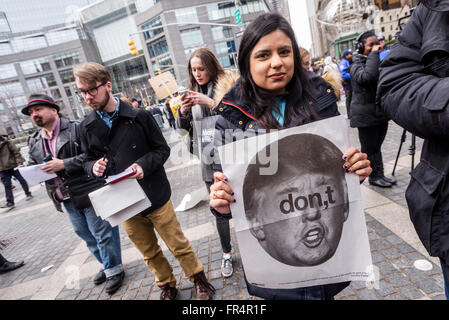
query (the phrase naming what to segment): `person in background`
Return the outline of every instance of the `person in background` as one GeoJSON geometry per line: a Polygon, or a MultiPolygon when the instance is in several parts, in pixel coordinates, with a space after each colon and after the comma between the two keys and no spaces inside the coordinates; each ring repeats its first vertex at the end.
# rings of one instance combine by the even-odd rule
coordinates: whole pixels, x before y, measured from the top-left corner
{"type": "Polygon", "coordinates": [[[345,49],[342,55],[342,58],[339,64],[339,70],[342,76],[343,82],[343,87],[345,92],[347,117],[349,119],[351,119],[351,115],[350,108],[352,97],[352,87],[351,82],[350,67],[352,63],[353,53],[353,51],[349,49],[345,49]]]}
{"type": "Polygon", "coordinates": [[[309,51],[302,47],[299,48],[300,52],[301,61],[303,68],[309,71],[314,71],[312,67],[312,63],[309,51]]]}
{"type": "Polygon", "coordinates": [[[26,201],[30,200],[32,197],[28,184],[17,169],[15,168],[22,167],[25,160],[22,156],[19,150],[12,141],[8,139],[1,135],[0,138],[0,177],[4,186],[6,199],[6,204],[2,205],[0,208],[7,208],[12,209],[15,207],[14,196],[12,189],[12,184],[11,180],[13,176],[18,180],[22,187],[25,193],[26,197],[26,201]]]}
{"type": "Polygon", "coordinates": [[[164,113],[166,114],[167,120],[171,128],[175,129],[176,131],[176,122],[172,111],[170,107],[170,101],[168,98],[165,102],[164,107],[164,113]]]}
{"type": "MultiPolygon", "coordinates": [[[[193,52],[189,60],[188,67],[189,81],[190,79],[189,89],[183,92],[181,96],[182,104],[180,110],[180,115],[177,120],[178,128],[184,129],[190,133],[193,153],[198,155],[201,161],[202,177],[209,194],[210,187],[213,183],[213,173],[212,160],[209,155],[203,153],[202,138],[203,126],[209,118],[209,127],[213,132],[215,125],[215,118],[216,113],[214,109],[216,105],[214,99],[215,90],[218,79],[226,74],[214,54],[207,48],[200,48],[193,52]]],[[[216,220],[216,225],[220,240],[223,252],[221,272],[224,277],[230,277],[233,272],[233,264],[231,238],[229,221],[230,215],[224,215],[212,210],[216,220]]]]}
{"type": "Polygon", "coordinates": [[[351,105],[351,115],[350,126],[358,129],[359,139],[361,146],[361,151],[367,154],[372,166],[373,171],[369,178],[369,184],[384,188],[392,187],[396,180],[385,177],[381,148],[388,129],[388,117],[382,112],[380,112],[376,105],[376,92],[378,80],[380,60],[379,59],[379,42],[373,31],[368,31],[361,34],[358,38],[358,53],[354,58],[350,71],[353,94],[351,105]]]}
{"type": "Polygon", "coordinates": [[[385,59],[388,54],[389,54],[390,50],[385,44],[385,39],[383,35],[381,34],[377,36],[377,37],[379,41],[379,47],[380,45],[379,52],[379,58],[381,62],[385,59]]]}
{"type": "Polygon", "coordinates": [[[332,70],[334,70],[338,71],[338,66],[333,62],[332,57],[328,56],[324,59],[324,64],[323,75],[324,75],[328,72],[332,70]]]}

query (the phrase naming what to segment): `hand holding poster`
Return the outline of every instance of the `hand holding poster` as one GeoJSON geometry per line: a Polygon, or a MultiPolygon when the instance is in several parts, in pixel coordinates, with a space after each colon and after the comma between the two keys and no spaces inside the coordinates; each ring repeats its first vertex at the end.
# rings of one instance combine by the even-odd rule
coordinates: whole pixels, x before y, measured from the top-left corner
{"type": "Polygon", "coordinates": [[[369,271],[372,264],[358,176],[354,174],[346,174],[343,168],[343,152],[350,146],[345,119],[340,116],[296,127],[237,141],[218,148],[223,171],[229,179],[229,184],[235,193],[236,203],[231,204],[231,208],[238,242],[245,271],[248,282],[260,287],[286,289],[354,280],[367,280],[369,271]]]}

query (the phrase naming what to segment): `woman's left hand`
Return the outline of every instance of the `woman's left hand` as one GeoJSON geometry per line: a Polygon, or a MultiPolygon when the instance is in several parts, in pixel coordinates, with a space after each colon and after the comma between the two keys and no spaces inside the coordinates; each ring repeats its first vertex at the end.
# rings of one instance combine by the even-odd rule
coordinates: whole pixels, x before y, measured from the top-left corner
{"type": "Polygon", "coordinates": [[[373,169],[370,166],[370,162],[367,158],[367,154],[361,152],[354,147],[350,147],[343,155],[344,162],[343,167],[347,173],[353,172],[359,176],[360,182],[364,181],[364,179],[370,175],[373,169]]]}
{"type": "Polygon", "coordinates": [[[189,94],[189,98],[193,103],[194,104],[204,105],[208,106],[211,110],[214,109],[215,105],[215,104],[214,100],[210,98],[206,95],[194,91],[188,90],[189,94]]]}

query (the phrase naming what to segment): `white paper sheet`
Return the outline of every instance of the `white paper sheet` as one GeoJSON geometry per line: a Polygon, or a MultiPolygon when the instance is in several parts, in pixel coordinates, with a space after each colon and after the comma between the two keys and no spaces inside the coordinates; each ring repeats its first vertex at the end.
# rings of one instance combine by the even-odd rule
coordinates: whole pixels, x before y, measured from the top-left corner
{"type": "Polygon", "coordinates": [[[349,138],[345,119],[340,116],[293,128],[236,141],[218,148],[223,171],[229,179],[228,183],[234,191],[236,202],[231,204],[231,209],[238,243],[247,279],[250,283],[262,287],[287,289],[355,280],[367,281],[372,263],[358,176],[354,174],[338,174],[334,180],[328,178],[331,172],[344,171],[341,156],[349,147],[349,138]],[[328,152],[322,149],[330,144],[334,146],[334,153],[340,152],[332,162],[335,166],[328,170],[327,162],[323,165],[316,165],[315,172],[309,172],[300,165],[319,163],[318,158],[324,157],[328,152]],[[256,154],[265,166],[260,167],[257,176],[251,174],[256,154]],[[274,146],[273,142],[278,142],[278,149],[272,148],[266,159],[259,157],[268,145],[274,146]],[[289,150],[298,150],[297,158],[287,160],[286,155],[297,153],[289,150]],[[288,172],[282,176],[278,172],[288,172]],[[337,219],[331,223],[332,216],[337,219]]]}
{"type": "Polygon", "coordinates": [[[27,182],[29,186],[37,185],[38,184],[44,181],[46,181],[54,178],[58,176],[55,173],[51,174],[49,174],[44,171],[39,168],[41,168],[43,164],[37,164],[39,165],[35,165],[18,168],[18,169],[20,173],[24,178],[27,182]]]}
{"type": "Polygon", "coordinates": [[[151,203],[136,179],[125,179],[116,183],[107,185],[88,194],[97,215],[101,217],[102,219],[107,220],[114,226],[122,222],[139,213],[145,209],[151,206],[151,203]]]}
{"type": "Polygon", "coordinates": [[[112,182],[113,184],[117,179],[119,181],[124,177],[132,175],[135,171],[136,173],[136,169],[132,168],[128,170],[127,170],[115,175],[110,176],[106,179],[105,180],[108,184],[112,182]]]}

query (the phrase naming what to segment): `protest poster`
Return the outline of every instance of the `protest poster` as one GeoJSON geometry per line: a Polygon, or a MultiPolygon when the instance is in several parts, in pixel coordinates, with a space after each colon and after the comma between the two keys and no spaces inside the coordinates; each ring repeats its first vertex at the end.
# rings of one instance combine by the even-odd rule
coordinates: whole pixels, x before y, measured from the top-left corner
{"type": "Polygon", "coordinates": [[[233,190],[236,201],[230,205],[241,258],[248,282],[260,287],[279,289],[287,289],[356,280],[368,281],[372,275],[372,263],[358,175],[344,173],[342,154],[349,148],[349,139],[346,122],[342,115],[304,125],[249,137],[217,148],[224,173],[229,179],[228,183],[233,190]]]}

